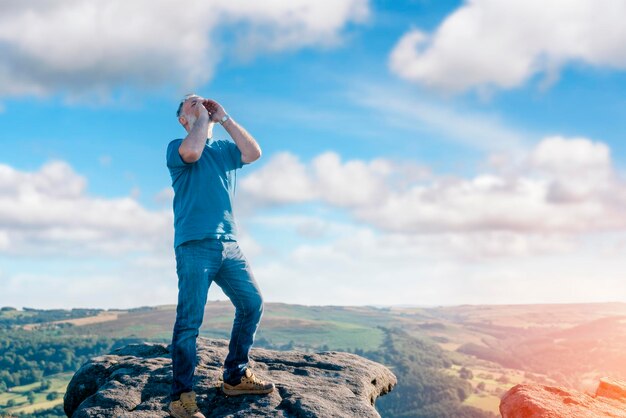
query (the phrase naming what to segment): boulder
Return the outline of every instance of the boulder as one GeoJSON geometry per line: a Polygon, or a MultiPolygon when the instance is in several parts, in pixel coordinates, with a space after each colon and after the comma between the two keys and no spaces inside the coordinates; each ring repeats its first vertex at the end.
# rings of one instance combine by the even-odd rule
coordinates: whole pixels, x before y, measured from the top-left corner
{"type": "MultiPolygon", "coordinates": [[[[309,353],[294,351],[278,351],[254,348],[250,352],[250,366],[260,378],[274,382],[277,390],[268,395],[225,396],[221,391],[222,365],[228,351],[228,341],[199,337],[197,341],[197,363],[194,384],[200,410],[208,417],[380,417],[374,406],[376,398],[389,392],[397,383],[395,375],[386,367],[354,354],[332,351],[309,353]]],[[[77,371],[68,385],[64,399],[64,410],[69,418],[99,417],[169,417],[167,410],[172,377],[170,345],[156,343],[129,344],[108,354],[92,358],[77,371]]]]}
{"type": "Polygon", "coordinates": [[[503,418],[581,418],[626,417],[626,382],[608,378],[601,378],[595,394],[589,394],[566,388],[553,386],[532,384],[519,384],[513,387],[502,396],[499,408],[503,418]]]}

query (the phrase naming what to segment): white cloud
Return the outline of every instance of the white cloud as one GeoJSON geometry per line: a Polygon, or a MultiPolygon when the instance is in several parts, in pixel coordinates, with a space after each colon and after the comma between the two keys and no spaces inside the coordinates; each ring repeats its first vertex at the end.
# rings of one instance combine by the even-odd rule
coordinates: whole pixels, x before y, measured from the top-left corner
{"type": "MultiPolygon", "coordinates": [[[[251,195],[260,197],[254,202],[263,204],[264,202],[279,203],[292,203],[308,201],[314,198],[314,190],[303,165],[297,157],[288,152],[280,152],[273,156],[271,162],[263,167],[263,170],[256,171],[254,175],[246,176],[241,182],[241,186],[240,190],[244,190],[251,195]]],[[[242,203],[247,204],[245,198],[242,203]]]]}
{"type": "Polygon", "coordinates": [[[278,51],[314,45],[333,46],[340,42],[340,31],[348,22],[364,22],[369,16],[369,6],[367,0],[345,0],[330,2],[323,2],[307,0],[298,0],[286,2],[282,0],[273,0],[261,2],[249,1],[240,1],[236,2],[221,0],[216,5],[215,9],[227,23],[232,22],[239,25],[243,22],[250,23],[250,27],[237,26],[234,32],[239,38],[238,48],[244,48],[240,53],[254,55],[266,51],[278,51]]]}
{"type": "Polygon", "coordinates": [[[381,159],[376,159],[367,163],[357,160],[353,160],[342,163],[338,155],[333,152],[327,152],[316,157],[311,163],[318,191],[325,201],[332,205],[340,207],[348,207],[364,205],[369,205],[386,197],[387,189],[385,182],[392,172],[391,162],[381,159]]]}
{"type": "Polygon", "coordinates": [[[582,138],[569,139],[558,137],[547,137],[524,157],[518,167],[508,167],[506,172],[486,172],[467,178],[429,175],[415,178],[408,182],[395,182],[406,172],[427,173],[416,164],[408,165],[409,171],[401,171],[393,161],[378,159],[367,162],[358,160],[342,162],[337,154],[330,152],[319,155],[306,165],[295,157],[283,153],[241,181],[242,200],[249,207],[320,201],[332,207],[347,209],[354,219],[376,227],[383,231],[414,234],[488,231],[495,232],[501,231],[538,234],[577,234],[601,230],[626,229],[626,215],[622,209],[626,198],[626,183],[615,174],[607,145],[582,138]]]}
{"type": "Polygon", "coordinates": [[[7,254],[54,254],[58,255],[97,254],[122,254],[130,252],[153,251],[163,249],[172,244],[172,210],[150,211],[144,208],[133,197],[103,198],[89,195],[86,191],[87,181],[63,161],[52,161],[45,164],[36,172],[24,172],[0,163],[0,249],[7,254]]]}
{"type": "Polygon", "coordinates": [[[99,93],[105,95],[114,87],[132,85],[147,89],[178,82],[177,88],[189,89],[211,79],[216,63],[228,52],[248,56],[303,47],[332,46],[341,41],[341,33],[348,22],[364,22],[369,12],[367,0],[342,0],[330,3],[309,0],[283,1],[211,1],[191,0],[184,5],[164,0],[114,1],[78,0],[41,1],[27,0],[0,5],[0,53],[3,58],[0,64],[0,96],[12,96],[28,94],[43,95],[59,91],[76,95],[99,93]],[[225,49],[221,41],[231,41],[234,36],[236,42],[225,49]]]}
{"type": "Polygon", "coordinates": [[[583,138],[567,139],[560,137],[552,137],[543,141],[533,152],[530,157],[529,162],[533,167],[551,180],[548,196],[549,200],[556,203],[579,202],[596,197],[605,199],[617,192],[617,196],[623,195],[623,187],[619,186],[612,167],[609,147],[602,143],[593,143],[583,138]]]}
{"type": "MultiPolygon", "coordinates": [[[[291,303],[352,305],[379,304],[447,305],[466,303],[488,304],[499,303],[555,303],[623,300],[626,296],[622,273],[626,265],[623,257],[603,258],[599,253],[606,243],[589,242],[574,246],[555,236],[536,235],[529,241],[527,235],[508,233],[413,235],[408,234],[380,233],[368,227],[344,227],[344,233],[325,243],[308,242],[294,247],[282,254],[275,254],[262,261],[253,261],[253,269],[266,300],[291,303]]],[[[277,217],[275,225],[296,226],[277,217]]]]}
{"type": "Polygon", "coordinates": [[[367,162],[352,160],[342,163],[337,153],[329,151],[318,155],[307,165],[301,162],[298,157],[286,152],[276,154],[265,166],[242,179],[240,185],[241,196],[238,202],[247,209],[259,206],[308,202],[320,200],[334,206],[350,208],[373,205],[384,200],[389,192],[388,184],[392,182],[402,185],[426,178],[431,174],[426,168],[409,162],[394,162],[381,158],[367,162]]]}
{"type": "Polygon", "coordinates": [[[599,4],[591,0],[553,0],[548,3],[538,0],[474,0],[465,3],[446,18],[434,32],[429,34],[417,29],[411,29],[399,40],[390,55],[389,66],[393,72],[406,79],[449,92],[461,92],[469,89],[512,88],[521,85],[536,74],[542,74],[545,78],[544,83],[554,82],[563,66],[573,63],[584,63],[594,66],[626,70],[626,29],[621,18],[626,14],[626,3],[620,0],[607,0],[599,4]]]}
{"type": "Polygon", "coordinates": [[[610,148],[605,144],[596,142],[592,142],[584,138],[575,138],[569,139],[557,136],[548,138],[539,144],[533,151],[531,155],[531,163],[536,167],[545,170],[554,174],[558,174],[562,173],[568,176],[575,174],[580,170],[584,170],[588,174],[591,172],[595,174],[607,175],[610,170],[611,164],[610,148]]]}
{"type": "Polygon", "coordinates": [[[10,240],[8,232],[5,230],[0,230],[0,252],[5,251],[9,248],[10,244],[10,240]]]}

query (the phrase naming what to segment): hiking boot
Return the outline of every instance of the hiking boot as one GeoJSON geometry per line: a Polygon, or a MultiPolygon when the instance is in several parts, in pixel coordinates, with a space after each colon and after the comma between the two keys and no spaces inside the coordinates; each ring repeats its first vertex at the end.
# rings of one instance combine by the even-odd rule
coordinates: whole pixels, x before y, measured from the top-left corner
{"type": "Polygon", "coordinates": [[[175,418],[207,418],[199,410],[196,403],[196,395],[194,391],[186,392],[180,394],[180,399],[176,400],[170,402],[169,407],[169,411],[171,416],[175,418]]]}
{"type": "Polygon", "coordinates": [[[227,395],[260,394],[266,394],[272,392],[274,389],[274,384],[266,382],[257,378],[248,367],[245,371],[245,375],[241,377],[239,384],[230,384],[225,381],[222,385],[222,391],[227,395]]]}

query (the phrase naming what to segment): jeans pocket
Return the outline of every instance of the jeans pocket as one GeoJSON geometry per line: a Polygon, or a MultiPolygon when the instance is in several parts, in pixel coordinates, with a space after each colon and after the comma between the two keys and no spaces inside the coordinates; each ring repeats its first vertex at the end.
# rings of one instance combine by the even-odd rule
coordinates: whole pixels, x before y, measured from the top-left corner
{"type": "Polygon", "coordinates": [[[210,265],[221,264],[222,257],[223,245],[220,241],[208,238],[206,239],[187,241],[178,246],[175,251],[177,268],[178,274],[186,268],[193,270],[200,267],[205,268],[210,265]]]}

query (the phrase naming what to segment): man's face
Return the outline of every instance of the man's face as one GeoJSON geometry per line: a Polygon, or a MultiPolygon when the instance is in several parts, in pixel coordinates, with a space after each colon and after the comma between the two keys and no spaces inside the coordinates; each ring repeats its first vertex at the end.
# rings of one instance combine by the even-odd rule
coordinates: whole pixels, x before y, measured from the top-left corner
{"type": "Polygon", "coordinates": [[[204,98],[197,96],[192,96],[187,98],[183,104],[181,115],[181,117],[185,120],[180,122],[184,125],[189,132],[192,128],[199,115],[197,106],[202,106],[203,104],[204,98]]]}

